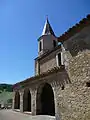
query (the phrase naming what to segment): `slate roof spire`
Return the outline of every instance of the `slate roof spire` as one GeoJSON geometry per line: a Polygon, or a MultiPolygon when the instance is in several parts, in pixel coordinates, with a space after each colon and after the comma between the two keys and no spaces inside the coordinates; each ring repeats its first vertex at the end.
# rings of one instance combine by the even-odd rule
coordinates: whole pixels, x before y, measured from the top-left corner
{"type": "Polygon", "coordinates": [[[42,35],[50,35],[50,34],[55,36],[54,32],[49,22],[48,17],[47,17],[43,30],[42,35]]]}

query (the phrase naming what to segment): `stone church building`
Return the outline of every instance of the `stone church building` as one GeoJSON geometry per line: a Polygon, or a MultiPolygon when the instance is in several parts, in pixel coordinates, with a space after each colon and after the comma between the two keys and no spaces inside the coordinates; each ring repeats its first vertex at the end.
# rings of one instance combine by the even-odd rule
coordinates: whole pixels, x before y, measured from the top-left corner
{"type": "Polygon", "coordinates": [[[26,80],[16,83],[13,87],[14,96],[13,97],[13,109],[19,109],[21,113],[22,112],[29,111],[33,115],[44,115],[59,116],[61,120],[90,120],[90,15],[87,15],[87,17],[81,20],[81,21],[71,28],[70,28],[63,34],[59,37],[56,37],[52,28],[47,18],[42,34],[38,39],[38,56],[35,60],[35,75],[32,77],[26,79],[26,80]]]}

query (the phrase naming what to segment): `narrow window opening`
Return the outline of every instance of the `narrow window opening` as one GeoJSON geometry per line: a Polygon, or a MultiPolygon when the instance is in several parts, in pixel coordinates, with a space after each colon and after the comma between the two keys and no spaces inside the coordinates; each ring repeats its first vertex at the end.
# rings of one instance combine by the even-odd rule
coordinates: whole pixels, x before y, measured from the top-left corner
{"type": "Polygon", "coordinates": [[[88,87],[90,87],[90,82],[87,82],[86,85],[88,87]]]}
{"type": "Polygon", "coordinates": [[[56,42],[57,41],[53,40],[53,45],[55,49],[56,46],[56,42]]]}
{"type": "Polygon", "coordinates": [[[42,49],[42,42],[40,40],[39,47],[40,52],[42,49]]]}
{"type": "Polygon", "coordinates": [[[61,64],[61,53],[59,53],[58,56],[58,66],[62,65],[61,64]]]}
{"type": "Polygon", "coordinates": [[[64,90],[64,85],[60,88],[63,90],[64,90]]]}

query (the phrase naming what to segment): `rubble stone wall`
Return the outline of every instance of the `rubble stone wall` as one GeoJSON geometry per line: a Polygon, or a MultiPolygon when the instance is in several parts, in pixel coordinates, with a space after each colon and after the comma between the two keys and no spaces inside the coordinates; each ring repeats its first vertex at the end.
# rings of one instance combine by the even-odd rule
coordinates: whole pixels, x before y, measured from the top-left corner
{"type": "Polygon", "coordinates": [[[61,88],[57,89],[57,96],[58,100],[57,101],[59,106],[59,110],[62,117],[62,120],[89,120],[90,118],[90,26],[85,28],[81,31],[81,32],[77,34],[68,40],[64,42],[62,48],[63,48],[62,52],[63,51],[64,62],[66,66],[66,69],[70,79],[71,83],[71,84],[66,85],[64,90],[61,91],[61,88]],[[88,87],[87,85],[88,82],[88,87]]]}

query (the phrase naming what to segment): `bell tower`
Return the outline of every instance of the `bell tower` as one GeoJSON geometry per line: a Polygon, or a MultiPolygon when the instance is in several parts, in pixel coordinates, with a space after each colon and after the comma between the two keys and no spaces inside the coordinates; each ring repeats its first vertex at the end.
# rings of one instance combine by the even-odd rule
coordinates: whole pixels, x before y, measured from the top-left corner
{"type": "Polygon", "coordinates": [[[47,17],[43,30],[42,35],[39,37],[38,42],[38,56],[40,56],[45,53],[52,50],[53,49],[58,45],[57,38],[54,33],[52,28],[49,22],[48,18],[47,17]]]}

